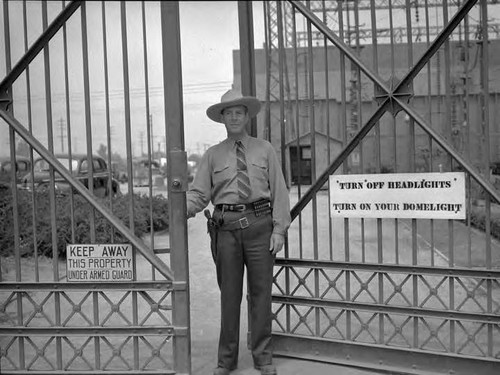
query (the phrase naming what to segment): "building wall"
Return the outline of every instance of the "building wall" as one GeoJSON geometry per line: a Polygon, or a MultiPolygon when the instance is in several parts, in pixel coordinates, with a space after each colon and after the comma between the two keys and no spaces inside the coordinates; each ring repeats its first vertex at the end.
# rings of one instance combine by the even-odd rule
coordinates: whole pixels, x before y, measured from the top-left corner
{"type": "MultiPolygon", "coordinates": [[[[451,143],[455,149],[480,169],[485,168],[488,149],[490,161],[500,161],[500,99],[500,40],[492,40],[489,45],[488,89],[490,93],[488,116],[484,115],[480,94],[482,90],[479,57],[481,44],[471,42],[468,49],[457,43],[450,43],[450,61],[447,69],[443,50],[428,63],[413,81],[413,95],[409,103],[424,120],[451,143]]],[[[327,48],[328,71],[325,71],[325,47],[313,49],[314,78],[312,83],[308,81],[306,49],[299,49],[297,67],[298,78],[295,82],[294,50],[286,50],[289,75],[288,87],[283,104],[275,99],[279,96],[279,86],[275,85],[266,111],[262,111],[258,118],[258,136],[268,139],[274,144],[280,158],[282,149],[299,137],[314,133],[328,134],[342,145],[346,143],[372,115],[378,106],[374,98],[374,84],[361,73],[361,105],[350,101],[349,80],[344,88],[341,83],[341,76],[350,77],[350,62],[346,63],[347,72],[341,70],[339,49],[332,47],[327,48]],[[308,99],[312,84],[314,89],[314,100],[308,99]],[[356,116],[352,116],[352,109],[360,110],[356,116]]],[[[412,126],[408,116],[402,111],[395,116],[387,112],[357,150],[360,156],[359,163],[349,163],[350,168],[362,172],[383,170],[399,172],[448,170],[454,168],[447,156],[418,125],[412,126]]],[[[408,52],[405,44],[394,45],[395,60],[391,61],[390,45],[378,45],[378,58],[379,74],[384,81],[389,80],[393,65],[397,78],[402,78],[408,71],[408,52]]],[[[266,55],[264,50],[256,50],[256,80],[257,96],[265,102],[266,96],[266,55]]],[[[360,58],[372,69],[373,46],[364,46],[360,51],[360,58]]],[[[234,51],[234,85],[239,88],[240,76],[239,51],[234,51]]],[[[415,61],[425,53],[427,45],[423,44],[413,44],[413,55],[415,61]]],[[[325,159],[324,153],[315,157],[325,159]]],[[[318,161],[317,166],[326,164],[318,161]]]]}

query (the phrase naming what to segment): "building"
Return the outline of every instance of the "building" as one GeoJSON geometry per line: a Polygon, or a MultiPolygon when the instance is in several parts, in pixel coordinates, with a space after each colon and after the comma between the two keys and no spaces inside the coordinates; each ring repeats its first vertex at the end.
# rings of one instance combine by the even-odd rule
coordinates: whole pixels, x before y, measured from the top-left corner
{"type": "MultiPolygon", "coordinates": [[[[285,71],[281,74],[282,82],[271,87],[266,71],[270,59],[278,61],[277,50],[269,57],[265,49],[255,50],[256,93],[259,98],[270,103],[259,115],[257,123],[257,135],[270,140],[276,148],[280,157],[285,159],[288,182],[296,183],[298,157],[304,178],[323,172],[325,168],[338,154],[342,148],[376,110],[380,91],[364,74],[355,69],[346,57],[343,65],[338,47],[312,47],[312,55],[308,55],[308,48],[286,49],[284,53],[285,71]],[[312,60],[313,72],[308,68],[312,60]]],[[[450,42],[448,58],[443,46],[414,79],[412,87],[408,88],[408,101],[425,121],[452,143],[457,151],[470,159],[481,170],[485,164],[484,134],[489,134],[489,158],[491,162],[500,162],[500,95],[500,40],[490,40],[488,46],[487,90],[481,72],[483,42],[479,40],[467,42],[450,42]],[[483,103],[481,93],[490,92],[488,103],[483,103]]],[[[353,173],[426,171],[449,170],[456,168],[430,137],[403,112],[386,113],[380,120],[376,132],[374,128],[350,158],[347,168],[353,173]]],[[[389,85],[395,85],[428,49],[427,43],[413,43],[412,48],[413,62],[409,64],[409,53],[407,44],[377,45],[377,74],[389,85]]],[[[361,60],[375,72],[373,65],[373,45],[359,46],[357,52],[361,60]]],[[[239,51],[233,51],[234,85],[238,89],[241,79],[239,51]]]]}

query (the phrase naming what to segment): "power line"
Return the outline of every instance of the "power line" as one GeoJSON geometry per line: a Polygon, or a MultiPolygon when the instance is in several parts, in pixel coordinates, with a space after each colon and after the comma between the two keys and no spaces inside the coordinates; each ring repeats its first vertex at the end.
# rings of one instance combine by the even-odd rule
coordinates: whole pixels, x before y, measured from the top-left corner
{"type": "MultiPolygon", "coordinates": [[[[232,81],[220,81],[218,82],[214,82],[195,84],[188,84],[183,86],[183,94],[198,94],[219,91],[230,88],[232,81]]],[[[135,98],[140,97],[145,97],[146,93],[145,88],[136,88],[130,90],[130,96],[135,98]]],[[[149,97],[157,97],[163,95],[163,87],[157,86],[149,89],[149,97]]],[[[125,96],[123,90],[118,89],[110,91],[108,97],[111,99],[121,99],[125,96]]],[[[84,93],[79,91],[70,93],[70,99],[73,101],[84,101],[84,93]]],[[[91,92],[91,98],[96,99],[105,98],[105,91],[99,91],[101,90],[91,92]]],[[[66,93],[54,93],[51,98],[53,100],[62,100],[66,98],[66,93]]],[[[32,95],[29,97],[33,100],[44,100],[46,96],[40,95],[32,95]]],[[[15,100],[21,102],[26,100],[25,95],[17,98],[15,100]]]]}

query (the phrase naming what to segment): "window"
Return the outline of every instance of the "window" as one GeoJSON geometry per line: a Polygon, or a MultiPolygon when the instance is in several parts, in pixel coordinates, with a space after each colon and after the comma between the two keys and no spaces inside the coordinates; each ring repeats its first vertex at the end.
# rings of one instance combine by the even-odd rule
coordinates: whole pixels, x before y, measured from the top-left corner
{"type": "Polygon", "coordinates": [[[82,160],[80,168],[80,173],[87,173],[88,171],[88,163],[87,159],[83,159],[85,160],[82,160]]]}
{"type": "Polygon", "coordinates": [[[311,147],[309,146],[302,146],[301,149],[301,159],[304,160],[311,160],[311,147]]]}
{"type": "Polygon", "coordinates": [[[18,171],[23,172],[28,171],[28,163],[24,161],[21,161],[17,163],[17,167],[18,171]]]}
{"type": "Polygon", "coordinates": [[[49,163],[43,159],[41,159],[36,162],[35,167],[34,169],[37,171],[48,171],[49,169],[49,163]]]}
{"type": "Polygon", "coordinates": [[[106,170],[106,166],[104,162],[102,160],[98,159],[93,159],[93,166],[94,172],[96,172],[106,170]]]}
{"type": "Polygon", "coordinates": [[[58,158],[58,161],[65,167],[69,170],[71,165],[71,171],[76,171],[78,164],[77,160],[71,159],[71,164],[69,158],[63,157],[65,158],[58,158]]]}

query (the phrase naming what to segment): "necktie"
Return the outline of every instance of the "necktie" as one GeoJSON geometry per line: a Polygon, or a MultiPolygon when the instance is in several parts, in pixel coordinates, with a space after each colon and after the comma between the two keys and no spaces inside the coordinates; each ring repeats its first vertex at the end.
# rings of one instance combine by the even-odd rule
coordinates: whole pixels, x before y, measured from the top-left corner
{"type": "Polygon", "coordinates": [[[243,146],[241,141],[236,141],[237,149],[236,147],[237,165],[237,172],[238,194],[243,200],[247,199],[250,195],[251,190],[250,187],[250,182],[247,171],[247,167],[245,155],[243,146]]]}

